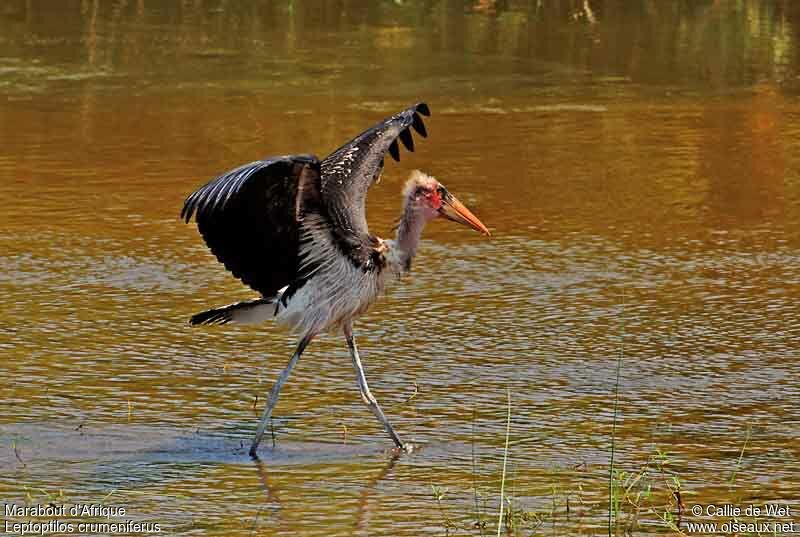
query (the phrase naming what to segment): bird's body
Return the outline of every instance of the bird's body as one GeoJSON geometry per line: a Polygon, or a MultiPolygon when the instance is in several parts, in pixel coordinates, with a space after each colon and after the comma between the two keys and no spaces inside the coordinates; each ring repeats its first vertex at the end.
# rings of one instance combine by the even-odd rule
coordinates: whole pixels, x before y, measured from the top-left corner
{"type": "Polygon", "coordinates": [[[409,270],[426,222],[441,215],[489,234],[484,225],[435,179],[415,170],[404,187],[403,213],[394,240],[383,240],[370,233],[366,223],[365,203],[368,187],[379,178],[387,151],[399,161],[398,139],[413,152],[410,128],[427,135],[420,114],[429,115],[428,107],[422,102],[372,127],[321,161],[310,155],[282,156],[246,164],[212,180],[187,198],[181,216],[188,222],[194,215],[201,233],[216,257],[237,277],[261,294],[261,298],[217,308],[192,316],[191,324],[260,323],[271,319],[301,337],[298,349],[273,389],[251,450],[253,456],[284,381],[307,344],[318,334],[328,331],[342,331],[347,338],[363,397],[400,448],[402,444],[369,391],[352,334],[352,321],[366,311],[390,285],[409,270]]]}
{"type": "MultiPolygon", "coordinates": [[[[398,237],[393,240],[384,240],[376,237],[377,244],[366,268],[341,255],[325,223],[318,215],[305,217],[300,224],[299,257],[299,271],[307,275],[302,284],[290,293],[288,283],[273,295],[261,299],[237,303],[197,315],[194,319],[196,324],[226,323],[259,324],[272,319],[278,325],[301,336],[342,330],[344,323],[365,313],[391,285],[409,271],[422,231],[422,226],[405,225],[398,228],[398,237]],[[210,318],[213,312],[225,313],[210,318]]],[[[416,170],[410,181],[414,183],[434,180],[416,170]]]]}

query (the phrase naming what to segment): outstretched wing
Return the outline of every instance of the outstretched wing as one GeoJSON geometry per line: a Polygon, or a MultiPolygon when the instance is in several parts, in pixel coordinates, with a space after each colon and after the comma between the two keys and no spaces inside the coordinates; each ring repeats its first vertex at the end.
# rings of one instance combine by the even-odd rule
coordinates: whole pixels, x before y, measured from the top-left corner
{"type": "Polygon", "coordinates": [[[365,201],[367,190],[380,175],[386,151],[399,161],[398,139],[412,152],[414,148],[410,127],[423,136],[427,135],[421,116],[431,115],[426,104],[419,103],[370,128],[320,162],[312,154],[276,157],[250,163],[230,171],[210,181],[187,198],[180,215],[187,223],[194,216],[204,240],[218,259],[239,279],[266,297],[272,297],[284,286],[291,285],[289,294],[301,286],[313,269],[307,258],[301,271],[300,249],[302,239],[301,222],[306,214],[317,213],[337,248],[355,265],[365,270],[373,270],[377,239],[369,234],[366,222],[365,201]]]}
{"type": "Polygon", "coordinates": [[[415,130],[425,138],[427,134],[421,115],[430,116],[430,111],[426,103],[418,103],[405,110],[378,123],[332,153],[321,162],[320,195],[335,245],[356,265],[366,270],[371,268],[370,260],[376,244],[376,239],[370,235],[367,227],[365,203],[368,189],[379,176],[383,168],[385,153],[389,152],[395,160],[399,161],[398,138],[409,151],[415,150],[410,128],[415,130]]]}
{"type": "Polygon", "coordinates": [[[298,256],[300,237],[296,200],[299,182],[318,184],[320,164],[317,158],[311,155],[293,155],[271,158],[250,163],[230,171],[210,181],[187,198],[180,216],[188,223],[194,214],[199,230],[207,244],[220,262],[238,278],[265,297],[274,297],[279,289],[294,282],[299,277],[298,256]]]}

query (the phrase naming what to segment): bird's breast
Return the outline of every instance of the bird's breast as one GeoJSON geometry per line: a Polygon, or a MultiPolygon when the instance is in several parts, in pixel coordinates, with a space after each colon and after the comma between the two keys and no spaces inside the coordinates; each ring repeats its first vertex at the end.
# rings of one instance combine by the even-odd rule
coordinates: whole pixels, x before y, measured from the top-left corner
{"type": "Polygon", "coordinates": [[[294,332],[301,334],[319,333],[341,329],[344,323],[353,320],[367,311],[385,290],[387,271],[381,269],[366,271],[356,267],[345,258],[341,257],[334,259],[317,269],[287,302],[286,306],[279,309],[275,320],[294,332]]]}

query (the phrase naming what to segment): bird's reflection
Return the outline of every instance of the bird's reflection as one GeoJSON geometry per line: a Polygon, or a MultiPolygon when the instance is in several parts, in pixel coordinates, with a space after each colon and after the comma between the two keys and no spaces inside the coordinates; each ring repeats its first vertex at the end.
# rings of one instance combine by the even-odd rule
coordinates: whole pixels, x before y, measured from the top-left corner
{"type": "MultiPolygon", "coordinates": [[[[372,516],[373,504],[369,499],[377,497],[375,490],[381,482],[389,476],[403,452],[399,450],[390,450],[388,454],[388,460],[372,478],[367,481],[360,493],[354,520],[354,535],[367,535],[372,516]]],[[[273,526],[281,522],[281,510],[282,506],[277,487],[270,483],[270,476],[267,464],[257,456],[253,460],[266,496],[266,503],[260,507],[254,526],[254,532],[260,518],[270,518],[273,526]]]]}
{"type": "MultiPolygon", "coordinates": [[[[262,460],[257,457],[253,457],[254,462],[262,485],[266,495],[266,502],[258,511],[263,515],[268,510],[268,514],[274,523],[279,523],[281,519],[281,502],[276,487],[270,485],[269,476],[266,464],[262,460]]],[[[258,519],[257,517],[256,524],[258,519]]]]}
{"type": "Polygon", "coordinates": [[[355,529],[354,535],[367,535],[370,521],[371,521],[372,504],[369,500],[378,496],[374,493],[379,483],[383,481],[391,472],[396,464],[402,452],[398,450],[392,450],[389,455],[389,459],[380,472],[367,482],[363,488],[359,497],[358,504],[358,508],[356,512],[354,529],[355,529]]]}

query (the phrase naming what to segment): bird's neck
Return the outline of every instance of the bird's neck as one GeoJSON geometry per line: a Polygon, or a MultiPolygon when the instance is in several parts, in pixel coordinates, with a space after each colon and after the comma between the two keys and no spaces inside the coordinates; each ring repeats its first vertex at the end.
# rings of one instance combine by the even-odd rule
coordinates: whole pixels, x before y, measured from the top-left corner
{"type": "Polygon", "coordinates": [[[404,211],[403,215],[399,224],[395,240],[390,242],[389,247],[390,250],[388,259],[393,271],[401,275],[409,271],[418,247],[425,224],[425,219],[417,212],[407,206],[404,211]]]}

